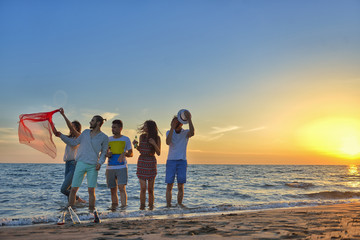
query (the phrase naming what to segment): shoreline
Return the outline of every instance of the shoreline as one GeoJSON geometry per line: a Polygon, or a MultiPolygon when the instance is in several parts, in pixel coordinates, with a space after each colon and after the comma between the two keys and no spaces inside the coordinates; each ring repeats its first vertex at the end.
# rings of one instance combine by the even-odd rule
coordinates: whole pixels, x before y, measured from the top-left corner
{"type": "Polygon", "coordinates": [[[119,239],[123,238],[130,239],[220,239],[225,237],[229,239],[327,239],[335,238],[340,239],[360,239],[360,202],[354,203],[299,207],[279,209],[253,210],[247,210],[243,212],[231,213],[223,213],[199,216],[186,216],[161,219],[152,217],[154,216],[135,219],[107,219],[99,224],[92,223],[88,221],[75,225],[71,223],[63,225],[47,224],[24,226],[8,226],[0,227],[0,239],[7,239],[101,239],[119,239]]]}
{"type": "MultiPolygon", "coordinates": [[[[111,221],[116,222],[126,220],[157,220],[181,218],[206,217],[215,217],[219,215],[238,214],[261,211],[281,210],[311,207],[328,206],[342,204],[360,203],[359,198],[358,200],[352,199],[354,200],[343,201],[331,203],[311,204],[287,206],[280,206],[265,208],[260,207],[237,209],[223,209],[215,211],[209,210],[211,211],[199,211],[195,208],[186,208],[174,207],[169,209],[167,208],[159,208],[149,211],[124,212],[120,210],[100,212],[100,217],[103,222],[111,221]],[[118,214],[118,216],[114,216],[114,214],[118,214]],[[164,210],[167,212],[162,212],[164,210]]],[[[20,227],[48,225],[56,224],[59,216],[55,216],[46,221],[40,222],[33,219],[42,218],[44,216],[33,216],[32,222],[16,224],[16,220],[30,220],[30,218],[24,218],[14,219],[15,223],[10,222],[0,224],[0,229],[3,228],[9,227],[13,228],[20,227]]],[[[82,211],[78,213],[82,223],[90,223],[93,219],[93,214],[88,211],[83,212],[85,208],[81,208],[82,211]],[[85,212],[86,216],[83,215],[85,212]]],[[[69,214],[67,220],[70,225],[69,214]]],[[[210,209],[214,209],[211,206],[210,209]]]]}

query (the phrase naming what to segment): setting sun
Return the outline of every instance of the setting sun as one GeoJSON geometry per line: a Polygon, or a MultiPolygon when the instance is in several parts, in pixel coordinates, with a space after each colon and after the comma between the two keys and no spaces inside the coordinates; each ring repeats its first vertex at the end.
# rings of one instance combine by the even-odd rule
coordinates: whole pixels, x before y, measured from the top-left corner
{"type": "Polygon", "coordinates": [[[324,154],[331,155],[343,158],[352,159],[360,157],[360,121],[352,119],[336,118],[329,118],[327,119],[322,119],[312,122],[305,126],[300,130],[298,135],[299,139],[301,145],[305,146],[309,150],[317,151],[324,154]]]}
{"type": "Polygon", "coordinates": [[[342,152],[351,156],[355,156],[359,154],[360,152],[360,147],[359,138],[355,136],[349,136],[347,137],[342,139],[343,144],[341,148],[340,149],[342,152]]]}

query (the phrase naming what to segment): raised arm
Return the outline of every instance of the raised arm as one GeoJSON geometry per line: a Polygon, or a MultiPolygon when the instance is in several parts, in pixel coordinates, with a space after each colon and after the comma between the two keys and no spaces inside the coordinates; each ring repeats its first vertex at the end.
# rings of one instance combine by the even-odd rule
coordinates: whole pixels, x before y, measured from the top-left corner
{"type": "Polygon", "coordinates": [[[53,132],[55,136],[60,137],[61,133],[62,132],[57,131],[56,126],[55,128],[55,124],[52,129],[53,132]]]}
{"type": "Polygon", "coordinates": [[[78,146],[76,145],[80,144],[81,139],[81,135],[78,137],[74,139],[75,138],[71,138],[64,135],[65,134],[60,133],[60,136],[61,140],[67,144],[69,144],[71,146],[78,146]]]}
{"type": "Polygon", "coordinates": [[[160,156],[161,150],[161,140],[159,136],[156,142],[155,141],[155,140],[151,138],[149,139],[149,143],[153,146],[157,155],[160,156]]]}
{"type": "Polygon", "coordinates": [[[166,138],[166,144],[169,145],[172,143],[172,138],[174,130],[176,127],[177,122],[175,118],[174,118],[171,123],[171,128],[169,132],[169,133],[166,138]]]}
{"type": "Polygon", "coordinates": [[[65,109],[61,108],[59,110],[60,113],[63,117],[71,133],[76,137],[80,136],[81,133],[76,130],[73,126],[71,122],[66,116],[64,112],[64,110],[65,109]]]}
{"type": "Polygon", "coordinates": [[[189,131],[187,135],[188,138],[192,137],[193,135],[194,137],[195,131],[192,121],[192,117],[189,111],[187,111],[184,113],[188,121],[189,125],[189,131]]]}

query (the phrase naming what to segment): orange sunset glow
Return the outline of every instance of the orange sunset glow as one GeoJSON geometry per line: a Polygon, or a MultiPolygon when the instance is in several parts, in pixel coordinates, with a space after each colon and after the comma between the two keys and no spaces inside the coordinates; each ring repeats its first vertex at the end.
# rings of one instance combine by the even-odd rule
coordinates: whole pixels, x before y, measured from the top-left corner
{"type": "MultiPolygon", "coordinates": [[[[123,134],[133,140],[137,134],[137,128],[148,119],[154,120],[162,133],[162,152],[158,159],[159,164],[165,164],[169,147],[165,143],[165,132],[169,130],[172,117],[181,109],[188,109],[193,117],[195,135],[188,144],[188,161],[193,164],[360,164],[360,34],[359,3],[355,1],[256,1],[191,1],[167,7],[160,2],[145,5],[140,9],[135,5],[115,1],[111,6],[98,4],[85,6],[100,14],[92,19],[92,10],[83,16],[72,8],[60,2],[45,4],[47,11],[43,11],[27,2],[7,1],[0,8],[0,29],[2,33],[0,40],[0,77],[3,83],[0,90],[0,162],[21,162],[62,163],[65,145],[59,138],[53,138],[57,148],[57,155],[55,159],[19,143],[17,134],[19,115],[51,111],[63,107],[68,118],[80,121],[83,130],[89,128],[89,122],[94,115],[101,115],[108,120],[102,127],[104,134],[111,135],[111,122],[117,118],[124,122],[123,134]],[[162,11],[163,7],[172,11],[162,11]]],[[[55,127],[65,134],[69,131],[62,117],[58,113],[53,116],[55,127]]],[[[136,164],[138,155],[129,159],[129,163],[136,164]]]]}

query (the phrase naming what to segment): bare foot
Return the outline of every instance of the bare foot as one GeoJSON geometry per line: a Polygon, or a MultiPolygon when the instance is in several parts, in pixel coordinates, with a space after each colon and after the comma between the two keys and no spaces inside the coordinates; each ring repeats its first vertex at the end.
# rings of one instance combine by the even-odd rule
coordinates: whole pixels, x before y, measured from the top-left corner
{"type": "Polygon", "coordinates": [[[119,204],[113,203],[112,203],[111,207],[111,211],[115,211],[117,209],[118,205],[119,204]]]}
{"type": "Polygon", "coordinates": [[[120,208],[120,210],[125,210],[127,207],[127,205],[121,205],[120,208]]]}
{"type": "Polygon", "coordinates": [[[181,204],[176,205],[181,208],[188,208],[186,206],[181,203],[181,204]]]}
{"type": "Polygon", "coordinates": [[[78,203],[86,203],[86,200],[82,199],[79,197],[77,200],[78,203]]]}

